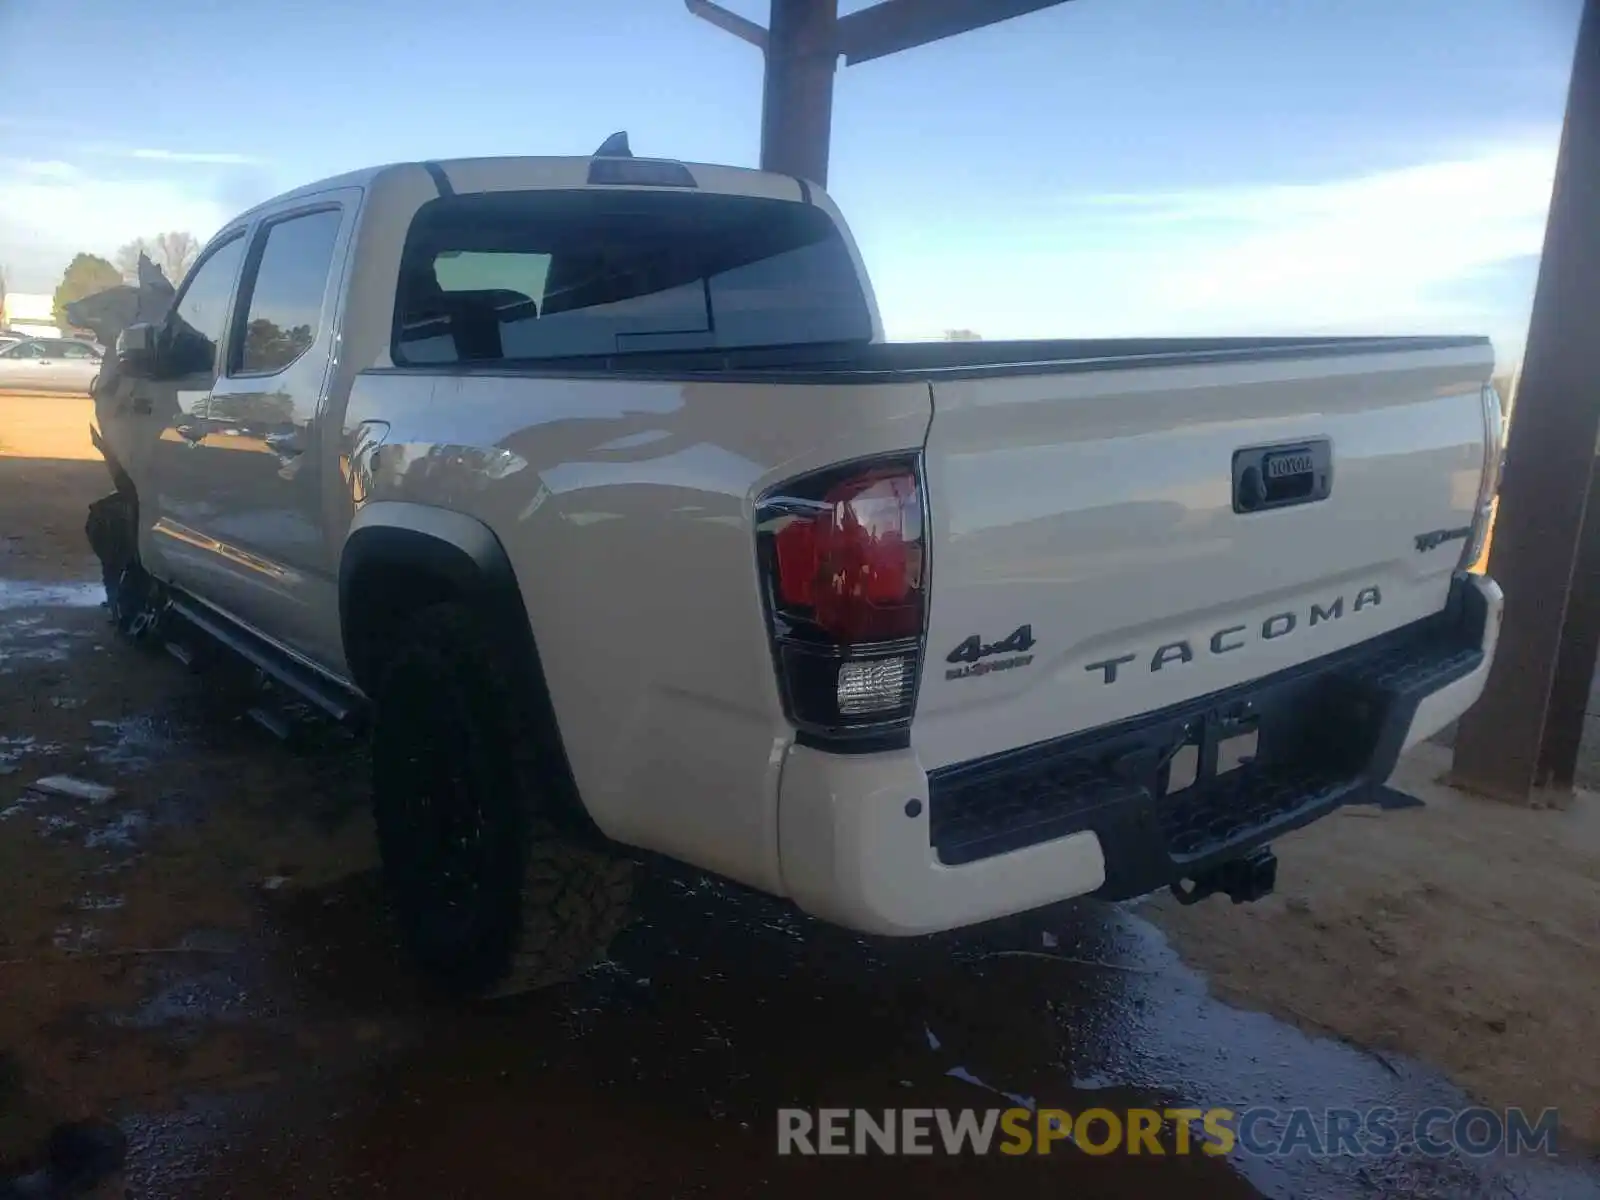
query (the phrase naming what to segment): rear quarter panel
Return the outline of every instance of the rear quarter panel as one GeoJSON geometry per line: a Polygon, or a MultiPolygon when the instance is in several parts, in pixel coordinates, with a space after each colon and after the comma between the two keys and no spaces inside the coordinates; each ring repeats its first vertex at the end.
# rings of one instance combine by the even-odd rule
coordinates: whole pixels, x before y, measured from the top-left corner
{"type": "Polygon", "coordinates": [[[671,855],[772,892],[779,892],[776,810],[778,776],[791,734],[778,697],[757,574],[753,527],[754,500],[767,487],[793,475],[848,458],[921,448],[931,409],[926,383],[798,386],[375,371],[357,377],[344,418],[347,446],[358,442],[364,421],[384,422],[383,442],[362,472],[345,471],[352,510],[372,500],[405,500],[474,515],[494,532],[510,558],[541,655],[567,755],[586,808],[603,832],[619,841],[671,855]]]}

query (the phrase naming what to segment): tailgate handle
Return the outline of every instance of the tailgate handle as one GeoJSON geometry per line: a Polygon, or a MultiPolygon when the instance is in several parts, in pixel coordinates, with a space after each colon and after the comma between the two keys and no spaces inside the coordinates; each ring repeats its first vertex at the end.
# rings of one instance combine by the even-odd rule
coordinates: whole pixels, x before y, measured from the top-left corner
{"type": "Polygon", "coordinates": [[[1237,513],[1251,513],[1322,501],[1330,495],[1332,482],[1331,440],[1321,438],[1238,449],[1234,452],[1232,471],[1233,510],[1237,513]]]}

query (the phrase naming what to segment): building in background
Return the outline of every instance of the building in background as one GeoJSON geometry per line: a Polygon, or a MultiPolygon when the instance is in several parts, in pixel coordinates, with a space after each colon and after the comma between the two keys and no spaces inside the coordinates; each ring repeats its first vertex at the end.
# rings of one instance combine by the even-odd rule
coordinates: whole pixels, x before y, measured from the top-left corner
{"type": "Polygon", "coordinates": [[[53,297],[49,295],[9,292],[4,294],[3,307],[0,311],[0,329],[11,333],[42,337],[61,337],[63,331],[54,324],[53,307],[53,297]]]}

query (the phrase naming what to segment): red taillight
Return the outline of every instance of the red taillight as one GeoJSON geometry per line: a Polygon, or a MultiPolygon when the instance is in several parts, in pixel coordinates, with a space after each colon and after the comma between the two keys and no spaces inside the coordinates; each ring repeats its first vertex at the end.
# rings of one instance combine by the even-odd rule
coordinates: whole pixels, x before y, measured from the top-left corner
{"type": "Polygon", "coordinates": [[[777,598],[781,606],[800,610],[820,631],[844,644],[918,636],[922,626],[922,534],[921,501],[916,478],[908,469],[878,469],[829,486],[815,512],[794,515],[775,532],[777,598]]]}
{"type": "Polygon", "coordinates": [[[776,663],[787,709],[807,744],[858,748],[885,744],[884,739],[904,738],[914,704],[921,659],[927,584],[923,503],[916,458],[898,457],[870,465],[837,469],[791,481],[762,497],[757,514],[776,663]]]}

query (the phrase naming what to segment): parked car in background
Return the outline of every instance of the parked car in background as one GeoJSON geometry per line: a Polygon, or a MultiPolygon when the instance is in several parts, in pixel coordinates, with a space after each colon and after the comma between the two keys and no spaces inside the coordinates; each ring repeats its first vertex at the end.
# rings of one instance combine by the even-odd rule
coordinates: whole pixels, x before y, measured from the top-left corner
{"type": "Polygon", "coordinates": [[[100,351],[89,342],[76,339],[56,339],[30,338],[0,349],[0,390],[56,392],[90,394],[100,373],[102,360],[100,351]]]}

